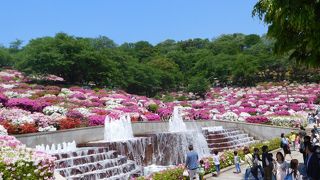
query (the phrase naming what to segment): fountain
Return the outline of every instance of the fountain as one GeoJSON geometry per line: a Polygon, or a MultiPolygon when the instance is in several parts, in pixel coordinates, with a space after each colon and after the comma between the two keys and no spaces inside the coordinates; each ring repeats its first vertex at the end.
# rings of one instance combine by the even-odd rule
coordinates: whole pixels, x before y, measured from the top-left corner
{"type": "Polygon", "coordinates": [[[51,145],[51,149],[49,145],[43,145],[45,144],[37,145],[36,145],[35,149],[38,151],[46,152],[50,154],[63,153],[69,152],[71,151],[75,151],[76,149],[76,145],[75,141],[71,142],[67,142],[69,143],[64,142],[61,144],[56,144],[58,145],[53,144],[51,145]]]}
{"type": "Polygon", "coordinates": [[[191,130],[188,131],[187,128],[186,124],[183,120],[183,118],[181,114],[182,107],[180,106],[175,106],[173,112],[173,114],[169,121],[169,132],[172,133],[181,133],[185,134],[185,138],[187,139],[181,142],[183,142],[182,147],[185,153],[187,152],[187,148],[190,143],[194,146],[195,151],[199,154],[199,158],[205,157],[210,155],[210,150],[209,150],[207,142],[202,132],[202,128],[199,128],[195,122],[192,123],[191,130]]]}
{"type": "MultiPolygon", "coordinates": [[[[57,172],[68,179],[129,179],[130,177],[139,176],[141,173],[141,167],[136,164],[142,164],[141,160],[144,156],[147,143],[139,138],[134,138],[131,125],[131,120],[129,116],[122,116],[117,120],[111,119],[107,116],[105,120],[104,140],[95,142],[93,142],[93,146],[74,149],[66,152],[60,151],[54,155],[57,159],[55,163],[57,172]]],[[[62,146],[69,150],[68,145],[63,144],[62,146]]],[[[78,148],[82,146],[78,144],[78,148]]],[[[61,149],[61,145],[57,147],[61,149]]],[[[57,149],[54,146],[53,149],[57,149]]]]}
{"type": "Polygon", "coordinates": [[[107,116],[106,115],[104,129],[104,141],[110,142],[119,141],[125,141],[134,138],[131,124],[131,120],[130,116],[121,116],[119,120],[112,119],[107,116]]]}

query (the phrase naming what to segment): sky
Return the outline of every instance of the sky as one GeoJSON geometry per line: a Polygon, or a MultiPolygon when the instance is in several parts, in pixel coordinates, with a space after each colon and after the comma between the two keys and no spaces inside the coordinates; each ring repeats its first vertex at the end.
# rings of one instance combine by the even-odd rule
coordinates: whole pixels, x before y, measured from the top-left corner
{"type": "Polygon", "coordinates": [[[211,39],[217,37],[222,34],[239,33],[250,34],[257,34],[261,35],[267,33],[267,27],[258,19],[251,16],[252,8],[257,0],[27,0],[4,0],[0,2],[0,44],[7,46],[16,39],[21,39],[26,43],[31,39],[46,36],[53,36],[59,32],[64,32],[70,35],[85,37],[97,37],[100,35],[106,36],[113,40],[118,44],[126,42],[134,42],[142,40],[148,41],[153,44],[161,42],[167,39],[182,40],[193,38],[206,38],[211,39]]]}

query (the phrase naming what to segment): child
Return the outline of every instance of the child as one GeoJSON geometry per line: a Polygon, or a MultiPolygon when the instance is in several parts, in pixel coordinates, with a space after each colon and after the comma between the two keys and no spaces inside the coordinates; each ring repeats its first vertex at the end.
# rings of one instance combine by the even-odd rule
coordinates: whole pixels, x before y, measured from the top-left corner
{"type": "Polygon", "coordinates": [[[241,173],[240,164],[240,157],[238,156],[238,152],[236,151],[234,151],[234,162],[236,170],[237,171],[233,173],[239,174],[237,173],[241,173]]]}
{"type": "Polygon", "coordinates": [[[203,180],[203,177],[205,173],[205,168],[204,161],[202,160],[200,160],[199,165],[199,179],[202,180],[203,180]]]}
{"type": "Polygon", "coordinates": [[[290,137],[290,145],[291,143],[294,151],[295,149],[295,143],[296,135],[294,131],[292,131],[290,137]]]}
{"type": "Polygon", "coordinates": [[[218,152],[216,149],[214,152],[213,158],[213,162],[214,162],[217,174],[217,176],[219,176],[220,170],[220,158],[218,154],[218,152]]]}
{"type": "Polygon", "coordinates": [[[297,136],[296,135],[295,144],[296,149],[298,149],[299,151],[300,147],[300,138],[301,137],[297,136]]]}

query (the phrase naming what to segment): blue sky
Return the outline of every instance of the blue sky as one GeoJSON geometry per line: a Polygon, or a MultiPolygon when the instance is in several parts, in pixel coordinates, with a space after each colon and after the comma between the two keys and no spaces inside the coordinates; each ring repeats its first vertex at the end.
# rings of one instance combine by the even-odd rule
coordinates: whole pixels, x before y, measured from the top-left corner
{"type": "Polygon", "coordinates": [[[126,42],[135,42],[141,40],[146,40],[154,44],[166,40],[164,39],[184,40],[192,38],[213,38],[223,34],[233,33],[238,32],[248,34],[254,33],[261,35],[267,32],[267,27],[256,18],[252,18],[251,14],[252,8],[257,0],[147,0],[27,0],[4,0],[0,2],[0,44],[7,45],[12,41],[16,39],[20,39],[26,42],[31,39],[44,36],[52,36],[58,32],[65,32],[71,35],[89,37],[95,37],[102,35],[109,37],[119,44],[126,42]]]}

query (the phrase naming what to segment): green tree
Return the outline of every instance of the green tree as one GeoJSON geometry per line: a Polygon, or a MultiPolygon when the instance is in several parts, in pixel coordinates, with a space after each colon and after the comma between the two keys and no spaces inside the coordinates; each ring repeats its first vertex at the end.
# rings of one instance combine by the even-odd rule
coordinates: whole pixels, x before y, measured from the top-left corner
{"type": "Polygon", "coordinates": [[[259,0],[254,7],[252,15],[257,16],[267,24],[268,24],[268,36],[275,39],[275,53],[281,54],[290,53],[290,58],[300,61],[306,62],[314,65],[319,64],[320,58],[320,0],[314,0],[306,1],[300,0],[259,0]]]}
{"type": "Polygon", "coordinates": [[[187,90],[196,94],[203,98],[204,98],[205,94],[209,88],[209,81],[203,76],[199,74],[191,78],[189,83],[188,86],[187,90]]]}

